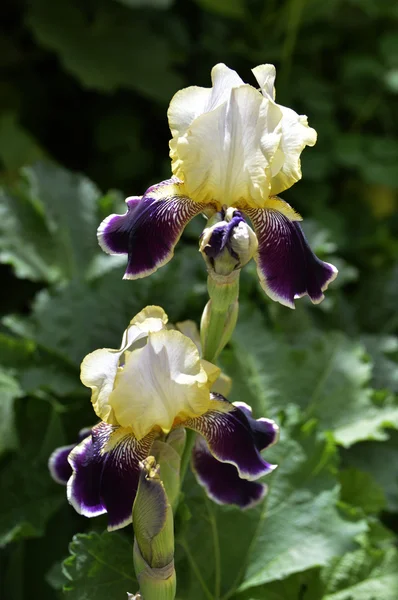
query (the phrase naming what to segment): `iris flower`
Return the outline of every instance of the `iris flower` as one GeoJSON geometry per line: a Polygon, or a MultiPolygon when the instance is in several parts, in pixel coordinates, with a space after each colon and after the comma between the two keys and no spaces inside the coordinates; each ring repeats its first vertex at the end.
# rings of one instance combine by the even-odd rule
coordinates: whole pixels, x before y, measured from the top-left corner
{"type": "Polygon", "coordinates": [[[233,207],[250,219],[258,239],[258,248],[254,256],[261,285],[270,298],[294,309],[294,299],[307,295],[315,304],[323,299],[323,292],[338,273],[335,267],[318,259],[311,250],[300,227],[301,216],[278,195],[301,179],[300,155],[305,146],[314,146],[317,132],[308,126],[307,118],[275,102],[275,69],[273,65],[260,65],[252,70],[260,89],[244,83],[237,73],[221,63],[212,68],[212,88],[189,87],[176,93],[169,106],[168,117],[171,133],[170,150],[172,178],[150,187],[144,195],[126,198],[127,212],[123,215],[109,215],[98,228],[98,242],[106,253],[128,255],[128,263],[124,278],[133,279],[147,276],[169,261],[185,226],[196,215],[203,212],[208,216],[233,207]]]}
{"type": "MultiPolygon", "coordinates": [[[[264,460],[259,452],[276,441],[278,429],[274,422],[263,418],[256,420],[252,417],[250,408],[244,403],[232,404],[221,395],[210,391],[220,374],[219,368],[202,359],[194,335],[189,337],[176,328],[167,325],[167,316],[161,307],[149,306],[134,318],[125,332],[120,350],[98,349],[84,358],[81,368],[81,381],[92,390],[91,400],[95,413],[102,420],[89,431],[81,431],[81,443],[56,450],[49,460],[50,471],[56,481],[67,483],[68,500],[80,514],[90,517],[108,513],[108,529],[116,529],[131,523],[131,513],[139,477],[139,462],[147,457],[155,440],[167,441],[168,434],[179,427],[185,427],[198,433],[192,457],[192,464],[199,482],[216,502],[235,504],[243,508],[255,505],[263,496],[267,487],[255,480],[273,470],[274,466],[264,460]]],[[[182,325],[180,329],[188,333],[191,327],[182,325]]]]}

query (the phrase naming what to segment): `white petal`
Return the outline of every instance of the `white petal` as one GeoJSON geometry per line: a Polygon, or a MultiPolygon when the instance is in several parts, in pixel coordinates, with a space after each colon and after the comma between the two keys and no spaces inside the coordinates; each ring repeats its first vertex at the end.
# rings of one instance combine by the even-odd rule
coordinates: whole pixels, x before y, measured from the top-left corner
{"type": "MultiPolygon", "coordinates": [[[[279,150],[283,155],[282,165],[279,171],[274,173],[271,186],[271,195],[276,195],[289,188],[302,177],[300,156],[305,146],[312,146],[316,143],[317,135],[315,130],[308,126],[307,116],[299,115],[294,111],[286,107],[278,106],[282,111],[283,116],[281,121],[282,133],[281,141],[279,150]]],[[[281,156],[277,158],[280,160],[281,156]]]]}
{"type": "Polygon", "coordinates": [[[271,174],[271,164],[280,140],[280,134],[269,130],[278,120],[274,114],[279,110],[248,84],[232,90],[230,102],[223,104],[211,112],[198,117],[191,126],[187,134],[179,141],[177,149],[183,172],[176,175],[183,177],[188,195],[201,203],[214,201],[222,205],[233,206],[246,205],[261,206],[269,195],[271,174]]]}
{"type": "Polygon", "coordinates": [[[264,96],[269,98],[273,100],[275,99],[275,89],[274,85],[276,74],[276,70],[273,64],[263,64],[255,67],[252,71],[259,85],[264,96]]]}
{"type": "Polygon", "coordinates": [[[210,386],[215,377],[209,377],[200,359],[198,350],[193,342],[178,331],[166,330],[149,334],[145,348],[135,350],[130,354],[123,369],[118,373],[114,389],[109,400],[118,421],[122,426],[131,426],[138,440],[157,426],[166,432],[170,431],[176,418],[182,419],[205,413],[210,403],[210,386]]]}

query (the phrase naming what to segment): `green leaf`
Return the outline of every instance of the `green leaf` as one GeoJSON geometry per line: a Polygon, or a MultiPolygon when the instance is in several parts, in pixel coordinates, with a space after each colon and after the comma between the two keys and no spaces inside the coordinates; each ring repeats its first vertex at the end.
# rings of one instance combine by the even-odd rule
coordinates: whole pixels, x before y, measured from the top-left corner
{"type": "Polygon", "coordinates": [[[171,44],[164,32],[164,22],[156,33],[146,21],[143,14],[137,15],[126,7],[113,3],[99,5],[89,19],[84,8],[64,0],[55,4],[50,0],[37,0],[29,6],[28,23],[38,41],[47,48],[56,52],[67,70],[78,78],[86,87],[107,92],[115,91],[120,88],[128,88],[160,101],[167,101],[182,85],[182,81],[172,68],[174,58],[171,44]]]}
{"type": "Polygon", "coordinates": [[[223,361],[227,372],[234,375],[233,400],[243,400],[254,406],[262,414],[275,415],[288,404],[297,404],[303,412],[303,420],[315,418],[323,430],[333,432],[336,442],[347,447],[361,440],[372,439],[386,439],[385,427],[398,427],[398,405],[394,399],[386,397],[381,400],[374,398],[368,384],[371,377],[372,368],[364,348],[359,342],[353,341],[340,332],[323,333],[315,329],[288,335],[270,331],[259,313],[247,308],[235,332],[233,340],[233,351],[223,357],[223,361]]]}
{"type": "Polygon", "coordinates": [[[332,565],[323,572],[322,576],[325,586],[323,600],[395,600],[398,596],[398,552],[392,548],[386,551],[375,551],[371,552],[362,550],[347,554],[341,558],[334,561],[332,565]]]}
{"type": "Polygon", "coordinates": [[[30,134],[24,130],[18,122],[16,114],[12,112],[6,112],[0,116],[0,158],[5,168],[9,171],[15,171],[24,166],[31,164],[44,157],[44,152],[30,134]]]}
{"type": "Polygon", "coordinates": [[[343,453],[343,457],[345,464],[369,473],[379,486],[383,489],[387,503],[387,510],[394,512],[398,512],[398,432],[394,431],[390,434],[390,438],[382,443],[378,442],[365,442],[355,445],[347,451],[343,453]]]}
{"type": "Polygon", "coordinates": [[[79,534],[74,537],[69,549],[71,556],[63,562],[63,571],[68,581],[64,587],[66,599],[75,600],[108,600],[112,598],[127,598],[127,592],[134,593],[138,591],[138,584],[134,576],[133,559],[132,532],[130,528],[131,541],[127,536],[115,532],[98,534],[94,532],[87,534],[79,534]]]}
{"type": "Polygon", "coordinates": [[[386,502],[383,490],[373,479],[369,474],[353,468],[343,470],[340,474],[341,490],[341,500],[350,505],[361,508],[366,514],[373,514],[378,513],[385,508],[386,502]]]}
{"type": "Polygon", "coordinates": [[[39,163],[32,167],[26,168],[18,184],[8,191],[4,190],[0,196],[0,261],[12,264],[18,276],[38,281],[47,281],[51,283],[85,277],[95,256],[101,254],[96,238],[96,232],[99,222],[98,206],[100,198],[100,192],[86,177],[71,173],[51,163],[39,163]]]}
{"type": "Polygon", "coordinates": [[[14,419],[14,401],[23,395],[20,386],[14,377],[0,368],[0,456],[6,451],[16,449],[18,445],[18,439],[14,419]]]}
{"type": "Polygon", "coordinates": [[[180,526],[177,531],[177,540],[184,550],[178,554],[177,570],[180,597],[190,599],[217,597],[217,589],[229,597],[235,592],[258,586],[315,567],[328,564],[331,558],[353,549],[355,536],[366,530],[366,523],[349,517],[338,509],[339,488],[333,472],[336,460],[336,450],[331,442],[317,441],[314,434],[294,430],[291,440],[286,437],[287,430],[285,426],[282,430],[282,439],[271,450],[266,452],[266,458],[277,464],[278,468],[264,480],[269,485],[269,491],[262,505],[244,512],[230,507],[220,507],[208,500],[204,500],[204,493],[199,493],[196,486],[188,483],[185,488],[186,499],[192,518],[180,526]]]}
{"type": "Polygon", "coordinates": [[[193,307],[196,303],[203,306],[206,288],[204,282],[200,283],[202,266],[199,254],[196,250],[189,248],[181,248],[176,257],[167,265],[152,276],[136,282],[122,280],[123,270],[115,269],[103,276],[92,281],[73,281],[69,285],[54,289],[41,291],[34,301],[32,317],[25,319],[6,319],[5,323],[15,333],[30,337],[41,347],[71,363],[78,364],[88,352],[101,347],[119,347],[122,334],[131,319],[148,304],[158,304],[165,307],[171,323],[192,316],[185,313],[187,304],[193,307]]]}
{"type": "Polygon", "coordinates": [[[65,489],[52,481],[47,468],[47,463],[50,453],[54,448],[63,444],[62,431],[59,418],[48,403],[36,400],[29,402],[24,406],[20,420],[19,437],[24,443],[19,453],[8,460],[0,471],[0,487],[2,491],[0,498],[0,546],[22,538],[38,537],[43,535],[48,521],[66,499],[65,489]]]}

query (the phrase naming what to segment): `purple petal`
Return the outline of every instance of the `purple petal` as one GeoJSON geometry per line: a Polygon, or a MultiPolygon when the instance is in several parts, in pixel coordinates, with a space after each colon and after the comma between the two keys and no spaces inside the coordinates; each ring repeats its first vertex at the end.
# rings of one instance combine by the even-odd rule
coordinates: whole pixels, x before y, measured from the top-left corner
{"type": "Polygon", "coordinates": [[[235,465],[242,479],[254,480],[271,471],[276,467],[263,460],[257,447],[255,435],[244,411],[230,403],[220,395],[212,394],[213,401],[210,410],[202,416],[184,421],[184,426],[194,430],[201,434],[205,439],[213,456],[220,461],[235,465]]]}
{"type": "Polygon", "coordinates": [[[181,183],[175,178],[150,187],[142,198],[134,197],[127,199],[128,209],[125,215],[111,215],[104,220],[98,230],[98,240],[101,247],[105,252],[112,254],[128,254],[128,263],[124,279],[135,279],[149,275],[168,262],[173,256],[174,248],[178,241],[184,228],[191,219],[202,211],[203,205],[193,201],[180,193],[181,183]]]}
{"type": "Polygon", "coordinates": [[[337,269],[331,264],[321,261],[312,251],[306,239],[299,223],[291,220],[281,212],[275,209],[247,209],[247,213],[251,220],[258,238],[259,245],[256,259],[258,272],[261,284],[266,293],[273,299],[290,308],[294,308],[294,299],[308,295],[313,303],[320,303],[324,297],[323,293],[327,288],[329,283],[334,280],[337,275],[337,269]]]}
{"type": "MultiPolygon", "coordinates": [[[[58,483],[66,485],[72,474],[72,469],[68,461],[68,457],[70,453],[77,444],[73,444],[57,448],[51,455],[48,462],[48,468],[53,479],[58,483]]],[[[91,428],[85,428],[80,431],[78,436],[79,442],[91,434],[91,428]]]]}
{"type": "Polygon", "coordinates": [[[208,496],[218,504],[233,504],[245,509],[252,507],[258,503],[264,496],[267,490],[267,486],[253,481],[248,481],[239,477],[238,472],[235,466],[231,464],[219,462],[209,451],[204,438],[198,437],[195,443],[192,455],[192,467],[198,481],[205,489],[208,496]]]}
{"type": "Polygon", "coordinates": [[[69,454],[69,461],[73,469],[73,474],[68,483],[68,499],[78,513],[91,517],[108,512],[108,529],[111,530],[123,527],[131,522],[132,518],[131,513],[139,478],[139,462],[148,456],[155,434],[151,433],[139,441],[126,429],[112,426],[105,423],[101,423],[92,429],[92,435],[81,443],[69,454]]]}
{"type": "Polygon", "coordinates": [[[234,256],[234,258],[239,259],[238,255],[235,254],[229,244],[230,239],[235,229],[240,223],[245,221],[240,212],[236,210],[231,220],[227,223],[223,221],[215,227],[207,244],[203,251],[211,258],[215,258],[219,256],[227,245],[234,256]]]}
{"type": "Polygon", "coordinates": [[[233,405],[244,412],[250,425],[256,446],[259,451],[264,450],[277,442],[279,435],[279,428],[276,423],[272,420],[264,418],[254,419],[252,416],[252,410],[250,406],[242,402],[234,402],[233,405]]]}

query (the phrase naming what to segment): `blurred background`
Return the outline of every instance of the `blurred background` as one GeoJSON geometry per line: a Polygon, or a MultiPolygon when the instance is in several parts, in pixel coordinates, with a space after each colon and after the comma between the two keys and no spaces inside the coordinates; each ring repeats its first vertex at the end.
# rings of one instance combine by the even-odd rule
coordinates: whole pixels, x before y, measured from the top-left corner
{"type": "MultiPolygon", "coordinates": [[[[111,212],[124,212],[123,201],[127,195],[141,195],[149,185],[169,177],[167,106],[174,92],[189,85],[210,86],[210,69],[222,61],[254,85],[251,67],[267,62],[277,67],[277,102],[308,116],[309,124],[318,131],[318,143],[302,155],[303,180],[282,196],[303,215],[305,230],[317,255],[337,265],[341,272],[322,305],[315,308],[302,299],[294,312],[270,302],[259,288],[253,263],[242,274],[242,326],[225,357],[225,369],[235,373],[239,345],[251,346],[244,316],[255,309],[267,333],[255,348],[261,385],[283,387],[284,399],[267,398],[267,414],[283,421],[284,402],[294,403],[305,412],[307,393],[277,370],[283,360],[293,361],[299,373],[307,374],[308,391],[323,380],[325,411],[304,413],[321,424],[322,431],[337,431],[346,417],[335,423],[329,413],[341,401],[357,403],[349,418],[360,419],[362,407],[376,424],[370,434],[334,434],[342,469],[359,469],[371,479],[383,498],[374,510],[393,536],[398,526],[398,437],[380,433],[382,427],[398,427],[397,409],[390,406],[398,387],[398,192],[398,4],[389,0],[79,0],[3,0],[0,45],[0,318],[0,542],[0,596],[6,600],[55,599],[66,579],[59,562],[68,555],[68,543],[75,532],[104,528],[104,520],[89,523],[67,506],[64,490],[49,480],[45,463],[54,447],[73,442],[79,429],[93,422],[88,393],[79,382],[78,367],[85,353],[102,346],[117,347],[128,320],[147,303],[162,303],[172,320],[199,318],[206,300],[206,278],[196,244],[203,223],[197,218],[188,228],[172,262],[148,280],[122,282],[124,260],[103,255],[96,244],[96,227],[111,212]],[[327,362],[333,343],[342,362],[327,362]],[[331,363],[327,381],[313,374],[331,363]],[[282,358],[274,364],[264,350],[267,346],[282,358]],[[385,411],[377,422],[375,408],[385,411]]],[[[91,600],[92,592],[71,586],[70,598],[91,600]]],[[[283,600],[313,597],[292,594],[283,600]]],[[[245,384],[234,387],[235,400],[245,384]]],[[[243,382],[248,364],[240,364],[243,382]]]]}

